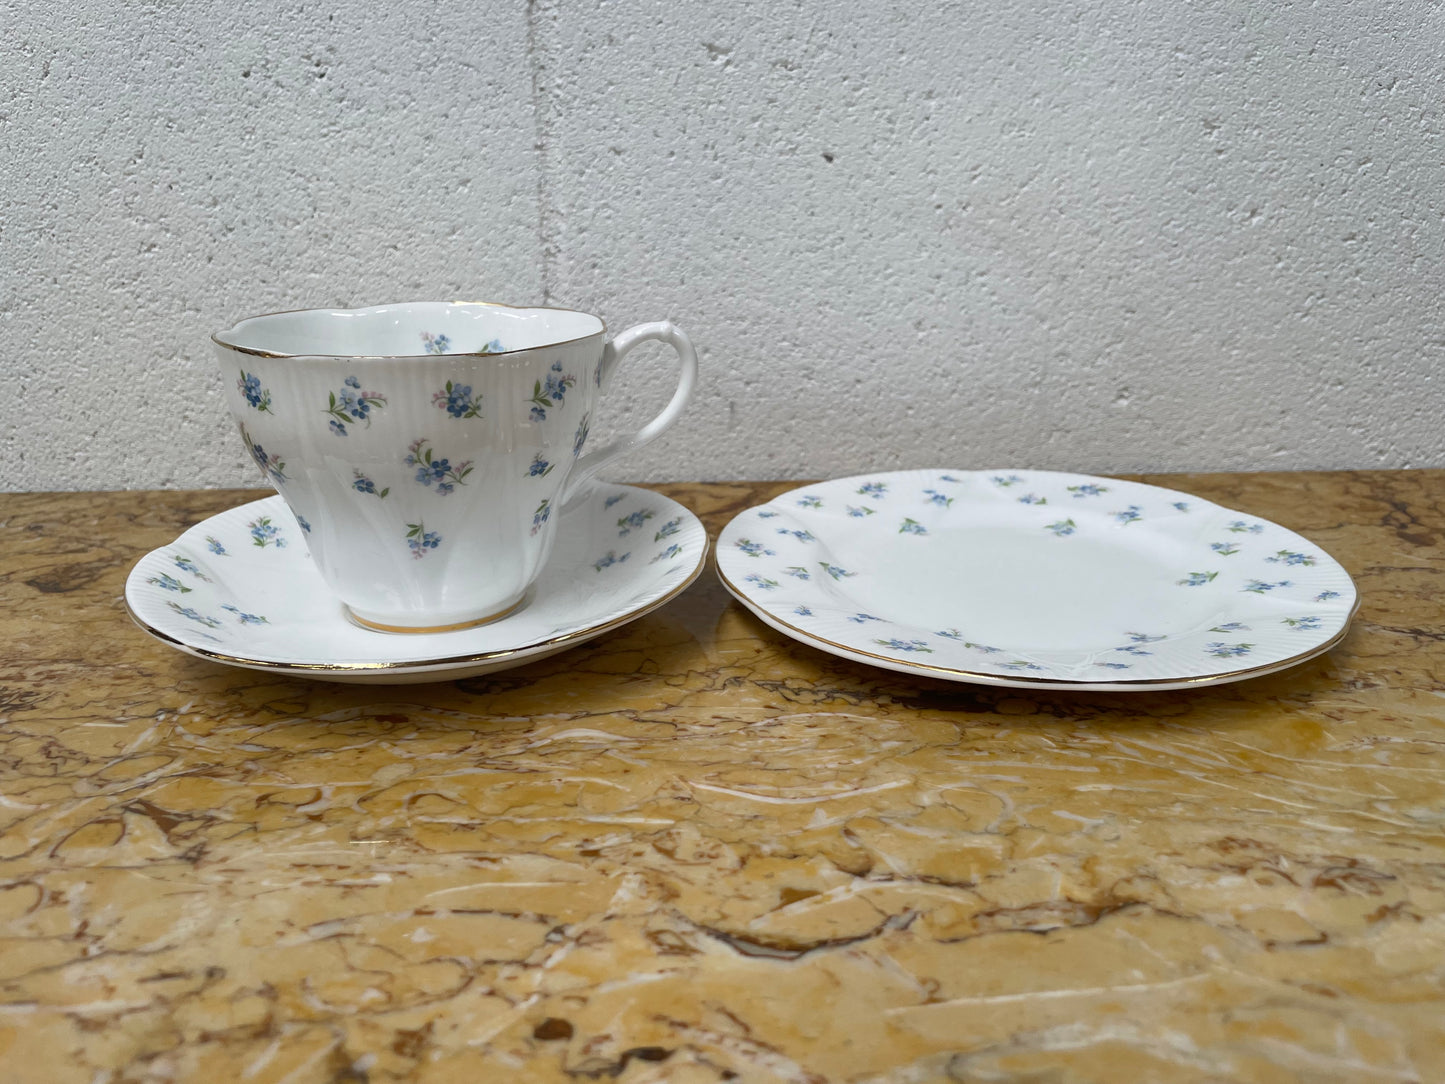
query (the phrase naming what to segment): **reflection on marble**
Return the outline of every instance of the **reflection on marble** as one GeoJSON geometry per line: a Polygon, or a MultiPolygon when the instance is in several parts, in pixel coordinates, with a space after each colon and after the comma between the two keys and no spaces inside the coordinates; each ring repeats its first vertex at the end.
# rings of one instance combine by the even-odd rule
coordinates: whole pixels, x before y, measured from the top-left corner
{"type": "MultiPolygon", "coordinates": [[[[0,1076],[5,1082],[618,1081],[1427,1081],[1445,1076],[1445,471],[1152,477],[1298,530],[1342,560],[1364,600],[1354,630],[1335,651],[1291,671],[1234,685],[1165,694],[1038,693],[913,679],[848,663],[779,637],[727,599],[710,574],[666,608],[589,645],[513,671],[451,684],[389,688],[326,686],[226,668],[172,652],[129,625],[120,599],[125,571],[138,556],[251,493],[47,494],[0,496],[0,825],[0,1076]]],[[[711,527],[787,485],[657,486],[697,511],[711,527]]]]}

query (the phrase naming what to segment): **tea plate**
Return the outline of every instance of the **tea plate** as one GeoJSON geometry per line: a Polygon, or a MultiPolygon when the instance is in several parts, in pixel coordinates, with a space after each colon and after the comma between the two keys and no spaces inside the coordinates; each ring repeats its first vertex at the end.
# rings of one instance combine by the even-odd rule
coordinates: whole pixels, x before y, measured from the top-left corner
{"type": "Polygon", "coordinates": [[[842,657],[911,674],[1013,687],[1112,690],[1188,688],[1234,681],[1289,667],[1326,651],[1343,637],[1357,605],[1357,592],[1347,572],[1317,545],[1280,525],[1166,488],[1093,476],[1057,472],[920,470],[863,475],[802,487],[737,515],[717,541],[717,566],[725,587],[767,624],[791,637],[842,657]]]}
{"type": "Polygon", "coordinates": [[[556,544],[526,604],[514,614],[479,628],[433,633],[386,633],[363,628],[349,621],[308,557],[304,531],[280,496],[272,496],[215,515],[140,560],[127,578],[125,600],[132,617],[145,631],[178,650],[222,663],[296,676],[343,682],[402,683],[455,679],[496,671],[554,654],[636,619],[679,595],[700,573],[707,553],[707,535],[699,520],[680,503],[636,487],[598,483],[562,510],[556,544]]]}

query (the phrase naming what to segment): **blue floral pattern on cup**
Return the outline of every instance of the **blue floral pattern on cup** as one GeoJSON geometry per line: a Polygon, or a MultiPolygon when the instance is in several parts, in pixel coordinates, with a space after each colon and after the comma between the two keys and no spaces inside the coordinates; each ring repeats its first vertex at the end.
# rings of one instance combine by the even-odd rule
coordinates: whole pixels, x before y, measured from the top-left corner
{"type": "Polygon", "coordinates": [[[593,563],[593,567],[598,573],[605,569],[627,561],[630,556],[630,551],[618,556],[615,551],[609,551],[603,557],[593,563]]]}
{"type": "Polygon", "coordinates": [[[378,392],[362,390],[359,379],[353,375],[345,378],[341,390],[329,393],[329,405],[322,411],[330,416],[330,427],[333,433],[339,436],[347,436],[349,426],[360,422],[369,427],[373,411],[378,411],[387,405],[387,398],[378,392]]]}
{"type": "Polygon", "coordinates": [[[545,477],[553,470],[555,465],[549,462],[545,457],[543,453],[539,451],[535,455],[528,469],[527,477],[545,477]]]}
{"type": "Polygon", "coordinates": [[[243,370],[239,370],[238,388],[248,405],[260,412],[267,413],[275,413],[271,410],[272,400],[271,393],[261,385],[260,378],[243,370]]]}
{"type": "Polygon", "coordinates": [[[449,336],[443,333],[435,334],[424,331],[420,333],[425,353],[432,355],[447,354],[450,350],[451,342],[449,336]]]}
{"type": "Polygon", "coordinates": [[[472,472],[471,461],[463,461],[453,465],[449,458],[435,456],[427,438],[419,438],[409,445],[408,453],[404,460],[405,464],[416,468],[415,481],[443,496],[451,494],[457,485],[464,485],[466,477],[472,472]]]}
{"type": "Polygon", "coordinates": [[[432,398],[433,404],[447,413],[451,417],[458,419],[480,418],[482,410],[482,398],[481,394],[473,395],[473,387],[447,380],[442,390],[433,393],[432,398]]]}
{"type": "Polygon", "coordinates": [[[544,379],[535,381],[533,395],[526,401],[531,405],[530,416],[533,421],[546,421],[548,408],[564,405],[566,391],[575,385],[576,379],[571,375],[563,375],[564,369],[561,361],[553,363],[544,379]]]}
{"type": "Polygon", "coordinates": [[[246,426],[241,424],[239,430],[247,451],[265,476],[274,483],[283,483],[289,480],[285,473],[285,463],[277,453],[269,453],[259,444],[254,442],[246,426]]]}
{"type": "Polygon", "coordinates": [[[360,493],[374,495],[380,498],[384,498],[390,493],[390,486],[378,489],[372,479],[367,476],[359,469],[354,469],[353,476],[352,488],[360,493]]]}
{"type": "Polygon", "coordinates": [[[413,524],[407,524],[405,538],[412,557],[417,560],[426,556],[428,552],[438,549],[442,540],[441,534],[433,531],[426,531],[424,521],[413,524]]]}
{"type": "Polygon", "coordinates": [[[534,513],[529,534],[535,536],[549,520],[551,511],[551,499],[543,499],[534,513]]]}

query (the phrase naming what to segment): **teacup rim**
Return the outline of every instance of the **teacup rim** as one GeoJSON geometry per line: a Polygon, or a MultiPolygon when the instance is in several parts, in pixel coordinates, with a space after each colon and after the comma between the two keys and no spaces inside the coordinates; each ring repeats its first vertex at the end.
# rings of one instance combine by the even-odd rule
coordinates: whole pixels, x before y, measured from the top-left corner
{"type": "Polygon", "coordinates": [[[362,361],[473,358],[494,358],[582,342],[600,335],[605,337],[608,330],[605,320],[596,314],[561,306],[539,305],[516,305],[504,302],[449,299],[415,299],[360,306],[311,306],[288,310],[278,310],[242,317],[226,327],[210,334],[211,341],[221,348],[252,356],[275,359],[317,358],[362,361]],[[518,311],[539,310],[569,313],[592,318],[598,322],[599,330],[580,336],[534,346],[501,351],[457,351],[441,355],[424,353],[367,355],[280,352],[249,347],[226,341],[221,336],[236,330],[245,323],[270,317],[308,313],[354,313],[413,305],[425,304],[488,307],[510,309],[518,311]]]}

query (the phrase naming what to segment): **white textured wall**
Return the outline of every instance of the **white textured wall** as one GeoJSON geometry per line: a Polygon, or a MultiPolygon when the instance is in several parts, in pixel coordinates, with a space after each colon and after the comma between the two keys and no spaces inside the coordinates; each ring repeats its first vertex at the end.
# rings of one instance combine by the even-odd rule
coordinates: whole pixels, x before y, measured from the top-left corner
{"type": "MultiPolygon", "coordinates": [[[[543,0],[474,6],[431,2],[52,4],[6,0],[0,46],[0,489],[255,484],[221,402],[206,335],[240,315],[275,309],[439,297],[567,304],[599,313],[614,327],[667,316],[688,328],[703,351],[704,386],[680,427],[615,472],[636,479],[821,476],[897,466],[1027,466],[1091,470],[1445,466],[1445,141],[1445,9],[1424,0],[1337,4],[838,1],[807,4],[543,0]]],[[[611,424],[635,426],[664,400],[664,350],[646,347],[619,389],[611,424]]]]}

